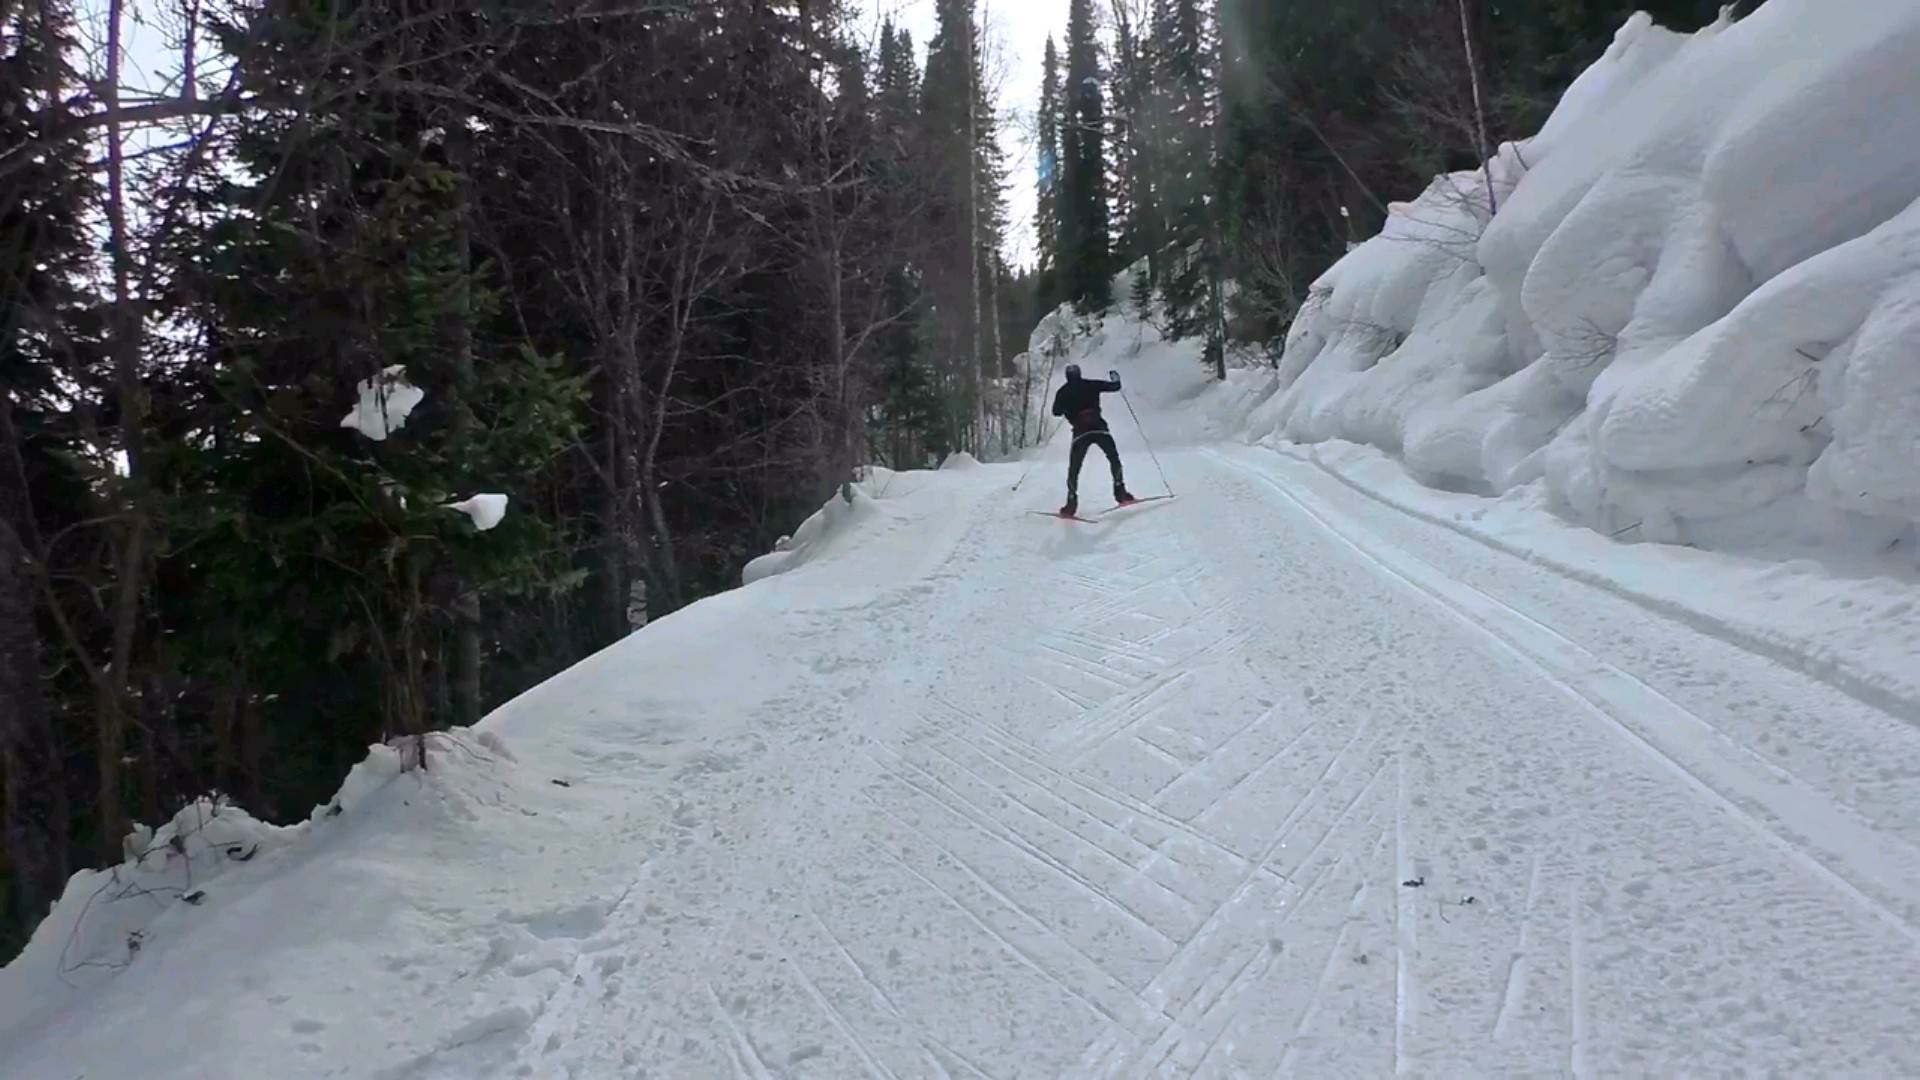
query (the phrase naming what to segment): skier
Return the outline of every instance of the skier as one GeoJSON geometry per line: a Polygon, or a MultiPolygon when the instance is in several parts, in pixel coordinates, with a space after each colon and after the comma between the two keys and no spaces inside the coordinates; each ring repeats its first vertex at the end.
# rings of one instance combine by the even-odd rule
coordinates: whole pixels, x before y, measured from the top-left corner
{"type": "Polygon", "coordinates": [[[1064,517],[1076,516],[1078,478],[1089,446],[1100,446],[1109,461],[1116,503],[1123,505],[1136,501],[1124,485],[1122,464],[1116,446],[1101,412],[1099,395],[1121,391],[1121,381],[1116,371],[1109,371],[1109,381],[1085,380],[1077,364],[1069,364],[1065,370],[1066,381],[1057,393],[1052,408],[1053,416],[1067,418],[1074,435],[1069,460],[1067,500],[1059,512],[1064,517]]]}

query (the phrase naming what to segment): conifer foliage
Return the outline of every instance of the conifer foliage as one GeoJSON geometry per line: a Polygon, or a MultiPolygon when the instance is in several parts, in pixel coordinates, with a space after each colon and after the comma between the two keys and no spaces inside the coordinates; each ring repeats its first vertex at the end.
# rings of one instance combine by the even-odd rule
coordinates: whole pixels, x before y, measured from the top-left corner
{"type": "Polygon", "coordinates": [[[1106,145],[1105,89],[1092,0],[1070,0],[1065,81],[1063,86],[1057,234],[1059,271],[1063,295],[1085,313],[1103,312],[1110,302],[1111,250],[1106,145]]]}
{"type": "Polygon", "coordinates": [[[82,20],[70,0],[24,0],[0,6],[0,953],[11,953],[74,869],[115,860],[132,821],[154,822],[213,789],[280,820],[305,816],[375,740],[400,740],[430,769],[422,733],[463,722],[648,621],[738,581],[739,569],[872,464],[925,468],[948,452],[1011,450],[1009,353],[1032,309],[1005,257],[1004,170],[971,0],[944,0],[926,61],[899,26],[862,41],[865,9],[742,0],[607,5],[535,0],[196,1],[140,25],[176,51],[130,63],[126,38],[156,9],[103,0],[82,20]]]}

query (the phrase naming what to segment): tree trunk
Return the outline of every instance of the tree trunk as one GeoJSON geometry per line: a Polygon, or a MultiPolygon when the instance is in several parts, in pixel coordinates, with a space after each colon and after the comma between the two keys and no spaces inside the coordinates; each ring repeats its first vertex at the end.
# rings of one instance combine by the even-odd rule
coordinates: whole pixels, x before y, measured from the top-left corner
{"type": "Polygon", "coordinates": [[[633,546],[630,505],[636,486],[632,465],[631,421],[634,405],[628,387],[630,376],[621,359],[611,359],[602,363],[605,380],[604,495],[602,514],[603,571],[606,578],[607,624],[609,639],[619,639],[631,630],[626,613],[626,599],[630,593],[632,580],[630,552],[633,546]]]}
{"type": "Polygon", "coordinates": [[[830,468],[834,483],[844,497],[851,499],[851,486],[856,455],[856,426],[852,417],[851,363],[847,353],[844,305],[843,258],[839,239],[837,217],[831,205],[833,194],[825,194],[830,240],[827,254],[828,318],[829,347],[836,381],[832,389],[832,433],[834,447],[830,468]]]}
{"type": "MultiPolygon", "coordinates": [[[[218,790],[232,794],[236,793],[239,773],[240,712],[244,683],[243,670],[237,667],[215,688],[211,711],[214,741],[213,785],[218,790]]],[[[256,812],[264,812],[264,808],[255,807],[256,812]]]]}
{"type": "MultiPolygon", "coordinates": [[[[460,267],[456,285],[453,337],[454,395],[452,406],[455,445],[465,449],[474,424],[470,402],[476,380],[473,334],[472,289],[470,138],[465,115],[455,114],[447,147],[456,182],[457,204],[454,226],[455,256],[460,267]]],[[[467,583],[455,580],[453,605],[456,661],[452,688],[454,723],[466,727],[478,722],[483,712],[482,681],[481,601],[478,592],[467,583]]]]}
{"type": "Polygon", "coordinates": [[[248,670],[243,667],[238,685],[234,688],[238,725],[236,734],[238,765],[233,791],[245,806],[265,807],[269,804],[262,785],[267,740],[256,698],[252,691],[248,670]]]}
{"type": "Polygon", "coordinates": [[[1225,264],[1224,238],[1221,232],[1218,214],[1209,206],[1205,233],[1208,318],[1208,348],[1211,353],[1216,380],[1224,382],[1226,378],[1225,351],[1227,340],[1227,331],[1223,276],[1225,264]]]}
{"type": "MultiPolygon", "coordinates": [[[[27,920],[38,919],[47,904],[58,897],[68,875],[70,813],[63,764],[54,731],[41,660],[37,596],[46,588],[45,568],[18,431],[13,422],[11,397],[0,393],[0,788],[4,788],[4,802],[0,804],[0,845],[13,869],[14,910],[27,920]]],[[[6,327],[9,338],[18,325],[6,327]]]]}
{"type": "MultiPolygon", "coordinates": [[[[127,824],[123,796],[123,769],[134,651],[147,556],[148,525],[145,502],[144,396],[139,373],[142,321],[131,292],[131,251],[125,199],[124,132],[116,118],[107,127],[108,216],[113,292],[110,332],[122,450],[126,460],[122,517],[111,617],[111,664],[97,689],[98,846],[105,860],[118,863],[127,824]]],[[[118,113],[124,0],[109,3],[107,55],[103,105],[110,113],[118,113]]]]}
{"type": "Polygon", "coordinates": [[[669,603],[677,606],[681,600],[681,584],[674,541],[655,478],[659,448],[664,430],[672,386],[684,346],[685,324],[677,313],[672,346],[656,398],[638,476],[651,544],[648,548],[654,559],[658,574],[667,590],[669,603]]]}
{"type": "MultiPolygon", "coordinates": [[[[989,252],[986,260],[987,270],[984,322],[986,358],[991,376],[996,379],[1002,376],[1003,350],[1000,331],[998,258],[994,257],[995,253],[989,252]]],[[[1001,449],[1002,457],[1011,452],[1008,437],[1010,415],[1001,421],[1001,449]]]]}
{"type": "Polygon", "coordinates": [[[979,217],[979,149],[978,116],[979,97],[978,76],[979,64],[972,10],[970,4],[966,16],[967,39],[965,56],[968,67],[968,144],[967,148],[969,261],[968,273],[971,316],[966,342],[971,361],[967,369],[967,449],[977,453],[983,449],[975,433],[981,411],[981,387],[984,367],[980,351],[982,336],[979,252],[980,244],[979,217]]]}
{"type": "Polygon", "coordinates": [[[1462,36],[1471,84],[1479,149],[1489,202],[1488,212],[1490,219],[1498,209],[1491,169],[1491,151],[1489,144],[1478,68],[1475,55],[1467,8],[1466,0],[1458,0],[1462,36]]]}
{"type": "Polygon", "coordinates": [[[34,586],[35,567],[11,520],[15,516],[9,503],[26,493],[4,490],[11,485],[0,483],[0,541],[0,784],[4,784],[4,806],[0,806],[0,837],[12,867],[15,909],[34,920],[56,896],[68,874],[65,859],[67,814],[60,766],[44,692],[35,617],[34,586]]]}

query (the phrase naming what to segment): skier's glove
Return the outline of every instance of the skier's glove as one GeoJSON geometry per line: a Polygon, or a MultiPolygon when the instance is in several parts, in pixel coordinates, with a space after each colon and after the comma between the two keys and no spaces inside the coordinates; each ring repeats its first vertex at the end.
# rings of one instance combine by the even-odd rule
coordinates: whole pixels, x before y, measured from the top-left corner
{"type": "Polygon", "coordinates": [[[1120,377],[1116,371],[1110,369],[1109,374],[1109,379],[1116,387],[1120,385],[1121,381],[1120,377]]]}

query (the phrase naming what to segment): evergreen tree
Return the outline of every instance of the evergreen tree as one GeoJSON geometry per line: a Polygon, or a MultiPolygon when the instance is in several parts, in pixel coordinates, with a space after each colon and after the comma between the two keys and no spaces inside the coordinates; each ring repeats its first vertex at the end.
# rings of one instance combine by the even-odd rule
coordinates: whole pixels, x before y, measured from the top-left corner
{"type": "MultiPolygon", "coordinates": [[[[1111,179],[1113,198],[1110,214],[1116,224],[1114,263],[1128,267],[1143,256],[1155,262],[1163,242],[1162,212],[1156,188],[1158,143],[1167,136],[1156,79],[1156,50],[1140,8],[1123,1],[1112,6],[1114,20],[1108,118],[1112,163],[1111,179]]],[[[1146,296],[1152,273],[1136,283],[1136,291],[1146,296]]]]}
{"type": "Polygon", "coordinates": [[[883,151],[891,152],[904,160],[909,150],[909,140],[917,111],[920,88],[920,74],[910,33],[905,28],[897,28],[890,18],[883,25],[879,44],[874,96],[875,118],[883,151]]]}
{"type": "MultiPolygon", "coordinates": [[[[519,336],[494,338],[495,292],[473,249],[472,136],[463,113],[399,88],[380,87],[372,100],[342,90],[324,56],[328,22],[288,17],[247,57],[252,89],[326,103],[324,116],[265,109],[240,119],[231,179],[208,192],[219,225],[186,255],[178,272],[211,347],[189,383],[209,438],[188,441],[172,484],[184,509],[178,518],[197,563],[160,571],[196,576],[200,589],[162,592],[168,620],[207,627],[179,657],[185,677],[247,686],[308,684],[328,670],[339,684],[325,697],[285,697],[264,708],[264,734],[282,754],[327,728],[318,718],[339,709],[357,717],[355,740],[421,733],[478,711],[460,704],[462,674],[483,677],[461,643],[463,605],[577,584],[577,579],[539,555],[558,539],[536,511],[518,509],[485,535],[443,505],[481,490],[501,490],[530,507],[529,477],[573,439],[578,385],[519,336]],[[428,393],[426,402],[403,429],[378,443],[341,428],[339,403],[394,366],[428,393]]],[[[428,75],[431,56],[476,30],[470,22],[422,20],[384,39],[386,52],[365,58],[428,75]]],[[[320,789],[351,746],[312,756],[320,789]]],[[[287,786],[311,801],[305,782],[287,786]]]]}
{"type": "Polygon", "coordinates": [[[1045,46],[1041,92],[1036,117],[1036,215],[1035,220],[1038,286],[1041,292],[1040,309],[1049,311],[1053,304],[1060,261],[1059,206],[1061,156],[1062,84],[1059,58],[1053,36],[1049,34],[1045,46]]]}
{"type": "Polygon", "coordinates": [[[937,31],[929,47],[921,98],[921,165],[925,184],[924,241],[921,252],[933,347],[943,370],[961,448],[978,451],[986,380],[999,375],[994,323],[985,316],[994,304],[995,255],[1005,215],[998,205],[1005,174],[995,139],[996,118],[986,91],[972,0],[939,0],[937,31]]]}
{"type": "Polygon", "coordinates": [[[63,54],[75,46],[65,5],[24,3],[0,12],[0,187],[0,851],[0,957],[10,956],[38,916],[64,886],[71,866],[72,825],[65,763],[80,720],[61,707],[63,697],[89,690],[59,650],[42,645],[40,629],[48,624],[45,595],[82,614],[94,608],[83,554],[70,562],[46,538],[84,530],[99,508],[86,471],[85,427],[95,419],[85,403],[99,386],[101,356],[91,340],[95,314],[82,286],[88,275],[85,216],[92,193],[84,144],[47,141],[43,132],[73,118],[75,89],[63,65],[63,54]]]}
{"type": "Polygon", "coordinates": [[[1103,312],[1110,303],[1110,246],[1105,143],[1106,118],[1092,0],[1071,0],[1069,11],[1067,72],[1064,99],[1066,107],[1062,129],[1060,219],[1060,266],[1063,294],[1087,314],[1103,312]]]}
{"type": "Polygon", "coordinates": [[[1155,11],[1156,100],[1161,103],[1157,188],[1167,248],[1158,274],[1171,335],[1178,338],[1211,328],[1217,321],[1207,307],[1213,281],[1221,271],[1212,240],[1216,226],[1213,205],[1215,110],[1213,50],[1199,0],[1158,0],[1155,11]]]}
{"type": "Polygon", "coordinates": [[[898,315],[873,335],[881,388],[869,432],[869,442],[893,468],[925,466],[931,425],[939,415],[939,381],[925,336],[920,333],[922,274],[918,249],[924,239],[919,232],[925,195],[919,168],[921,76],[910,33],[888,19],[883,25],[878,46],[874,100],[874,151],[880,195],[879,215],[894,229],[896,244],[881,268],[881,311],[898,315]]]}

